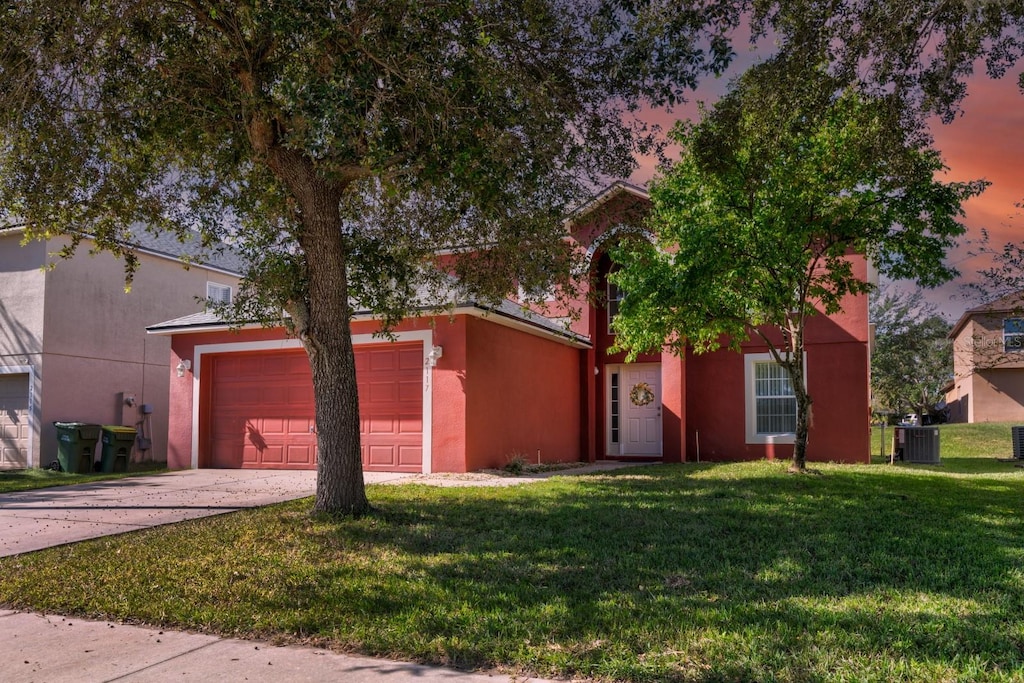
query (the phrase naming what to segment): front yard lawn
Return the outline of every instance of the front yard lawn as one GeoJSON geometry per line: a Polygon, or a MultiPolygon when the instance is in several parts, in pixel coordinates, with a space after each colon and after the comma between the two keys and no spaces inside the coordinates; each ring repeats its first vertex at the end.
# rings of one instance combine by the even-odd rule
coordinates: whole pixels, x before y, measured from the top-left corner
{"type": "Polygon", "coordinates": [[[36,468],[16,470],[0,470],[0,494],[36,489],[123,478],[127,476],[134,476],[145,473],[153,473],[165,471],[161,464],[155,463],[133,464],[129,473],[87,474],[65,473],[46,469],[36,468]]]}
{"type": "Polygon", "coordinates": [[[327,646],[340,650],[463,667],[615,681],[1024,680],[1024,477],[1020,470],[990,475],[957,475],[887,466],[821,466],[821,476],[786,475],[784,464],[658,465],[596,476],[566,477],[514,488],[371,487],[370,494],[379,514],[353,522],[309,517],[310,500],[231,514],[0,560],[0,604],[13,607],[327,646]]]}

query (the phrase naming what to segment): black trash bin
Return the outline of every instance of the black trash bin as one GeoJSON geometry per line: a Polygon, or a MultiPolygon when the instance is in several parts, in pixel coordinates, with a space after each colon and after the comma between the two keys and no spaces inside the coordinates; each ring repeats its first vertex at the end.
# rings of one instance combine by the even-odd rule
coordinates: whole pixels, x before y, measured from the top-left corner
{"type": "Polygon", "coordinates": [[[92,472],[96,445],[101,429],[100,425],[75,422],[54,422],[58,435],[58,461],[62,471],[70,473],[87,474],[92,472]]]}
{"type": "Polygon", "coordinates": [[[104,473],[127,472],[129,459],[136,436],[136,428],[123,426],[103,425],[102,430],[102,447],[100,471],[104,473]]]}

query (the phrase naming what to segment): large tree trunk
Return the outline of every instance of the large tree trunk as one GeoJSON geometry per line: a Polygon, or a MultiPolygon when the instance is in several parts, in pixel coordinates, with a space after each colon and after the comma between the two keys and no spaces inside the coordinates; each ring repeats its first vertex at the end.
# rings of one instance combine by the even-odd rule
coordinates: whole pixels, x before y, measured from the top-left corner
{"type": "Polygon", "coordinates": [[[304,234],[299,238],[306,258],[309,293],[307,315],[300,334],[310,359],[316,408],[316,423],[318,447],[318,476],[314,512],[358,516],[369,511],[362,472],[358,397],[347,288],[346,252],[342,234],[337,199],[329,196],[314,204],[315,213],[305,212],[303,222],[304,234]]]}
{"type": "Polygon", "coordinates": [[[347,248],[344,240],[339,204],[344,185],[319,178],[308,159],[276,147],[270,157],[271,168],[288,184],[300,207],[301,230],[297,237],[305,261],[306,291],[289,305],[297,336],[302,340],[309,358],[313,383],[318,454],[318,475],[314,513],[359,516],[369,511],[362,473],[359,408],[347,286],[347,248]]]}
{"type": "MultiPolygon", "coordinates": [[[[334,321],[333,332],[313,342],[307,342],[307,349],[310,359],[315,397],[318,452],[318,475],[314,512],[359,516],[370,510],[365,493],[361,459],[359,410],[354,357],[348,319],[345,317],[334,321]]],[[[330,316],[323,316],[322,321],[330,320],[330,316]]]]}
{"type": "Polygon", "coordinates": [[[273,122],[255,116],[249,123],[250,138],[256,151],[266,162],[271,171],[283,181],[297,205],[296,215],[302,225],[296,237],[305,262],[305,288],[295,294],[287,307],[292,316],[296,334],[302,340],[309,358],[313,382],[318,453],[318,475],[314,513],[359,516],[369,511],[363,480],[360,441],[360,425],[355,363],[351,335],[347,280],[348,249],[343,235],[340,204],[345,188],[354,178],[329,179],[319,176],[312,160],[278,143],[273,122]]]}

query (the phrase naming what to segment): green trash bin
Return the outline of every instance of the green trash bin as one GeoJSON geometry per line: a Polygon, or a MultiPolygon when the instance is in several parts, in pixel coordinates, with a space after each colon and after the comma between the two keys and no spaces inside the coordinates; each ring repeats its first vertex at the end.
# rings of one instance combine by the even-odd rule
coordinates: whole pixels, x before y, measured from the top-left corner
{"type": "Polygon", "coordinates": [[[127,472],[129,460],[136,435],[136,429],[132,427],[106,425],[102,426],[102,450],[100,463],[100,471],[104,473],[127,472]]]}
{"type": "Polygon", "coordinates": [[[95,453],[96,442],[100,435],[100,425],[75,422],[58,422],[53,423],[58,433],[58,461],[62,471],[70,473],[87,474],[92,472],[95,453]]]}

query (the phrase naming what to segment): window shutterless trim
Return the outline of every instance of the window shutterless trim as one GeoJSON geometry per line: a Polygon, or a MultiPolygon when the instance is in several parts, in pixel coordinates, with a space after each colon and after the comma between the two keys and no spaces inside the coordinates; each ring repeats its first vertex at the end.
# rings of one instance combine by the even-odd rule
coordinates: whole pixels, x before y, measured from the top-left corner
{"type": "MultiPolygon", "coordinates": [[[[777,364],[773,356],[769,353],[752,353],[744,355],[744,397],[745,419],[745,443],[750,444],[791,444],[795,442],[795,434],[791,432],[777,433],[758,433],[757,426],[757,415],[756,366],[760,363],[768,363],[777,364]]],[[[805,360],[804,376],[806,382],[806,353],[805,360]]],[[[776,397],[769,396],[765,398],[787,398],[781,395],[776,397]]]]}

